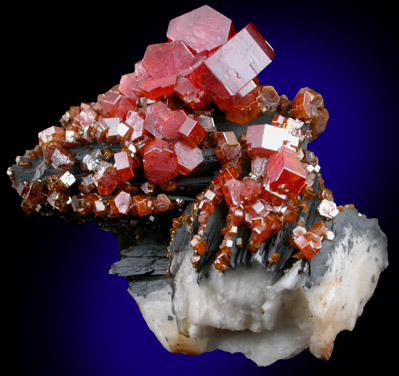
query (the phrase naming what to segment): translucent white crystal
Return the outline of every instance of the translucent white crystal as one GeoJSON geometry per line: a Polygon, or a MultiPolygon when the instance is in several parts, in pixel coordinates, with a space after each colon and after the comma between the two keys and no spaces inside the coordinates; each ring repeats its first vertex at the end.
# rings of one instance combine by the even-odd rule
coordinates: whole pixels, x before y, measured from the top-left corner
{"type": "Polygon", "coordinates": [[[339,212],[335,203],[335,202],[324,199],[323,199],[317,209],[320,215],[321,216],[326,219],[333,219],[339,212]]]}
{"type": "Polygon", "coordinates": [[[330,241],[331,241],[335,238],[335,234],[331,231],[328,231],[326,235],[326,239],[330,241]]]}

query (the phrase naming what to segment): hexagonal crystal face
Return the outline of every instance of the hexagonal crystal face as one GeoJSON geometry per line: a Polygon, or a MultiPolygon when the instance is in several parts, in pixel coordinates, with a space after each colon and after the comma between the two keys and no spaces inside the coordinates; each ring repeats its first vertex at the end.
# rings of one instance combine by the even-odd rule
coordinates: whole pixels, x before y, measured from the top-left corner
{"type": "Polygon", "coordinates": [[[339,212],[335,203],[335,202],[325,199],[323,199],[317,209],[320,215],[321,216],[326,219],[329,220],[333,219],[339,212]]]}
{"type": "Polygon", "coordinates": [[[155,139],[145,146],[143,164],[145,176],[150,181],[159,184],[164,184],[178,175],[178,168],[177,159],[172,147],[167,141],[159,139],[155,139]]]}
{"type": "Polygon", "coordinates": [[[197,53],[214,50],[227,42],[230,37],[235,33],[231,20],[207,5],[201,7],[175,18],[170,21],[167,33],[167,36],[170,41],[181,40],[190,48],[197,53]]]}
{"type": "Polygon", "coordinates": [[[119,177],[122,181],[125,181],[130,179],[134,177],[134,172],[132,160],[128,153],[124,151],[119,152],[114,154],[115,166],[116,169],[119,177]]]}
{"type": "Polygon", "coordinates": [[[175,77],[183,70],[189,67],[194,62],[194,56],[182,41],[174,41],[176,42],[154,44],[148,46],[142,61],[143,66],[152,78],[159,78],[171,76],[175,77]]]}
{"type": "Polygon", "coordinates": [[[178,141],[174,146],[174,150],[176,154],[179,171],[182,175],[187,175],[196,170],[199,166],[204,160],[202,153],[200,149],[187,142],[183,141],[178,141]]]}

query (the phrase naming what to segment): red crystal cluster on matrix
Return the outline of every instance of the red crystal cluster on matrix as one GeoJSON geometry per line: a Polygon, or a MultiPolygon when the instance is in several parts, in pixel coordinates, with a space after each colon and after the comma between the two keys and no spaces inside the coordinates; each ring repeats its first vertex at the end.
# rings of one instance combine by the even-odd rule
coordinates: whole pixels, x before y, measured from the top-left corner
{"type": "MultiPolygon", "coordinates": [[[[279,96],[273,86],[265,85],[259,86],[257,75],[274,59],[274,51],[252,23],[236,32],[230,19],[205,5],[170,21],[167,33],[168,41],[148,46],[142,60],[136,63],[134,72],[122,76],[119,84],[99,96],[97,102],[69,108],[61,120],[61,127],[53,126],[39,133],[39,145],[26,153],[25,158],[17,160],[20,166],[29,168],[29,160],[39,155],[59,173],[47,177],[47,181],[24,182],[17,187],[27,210],[40,210],[41,206],[48,205],[62,212],[73,211],[82,215],[93,213],[97,216],[131,215],[142,217],[169,210],[182,203],[178,200],[173,203],[165,193],[154,196],[156,185],[160,185],[165,192],[178,188],[174,178],[195,172],[204,161],[203,150],[213,148],[221,164],[221,168],[207,190],[198,195],[192,209],[198,214],[199,230],[190,243],[195,251],[192,259],[194,266],[208,247],[204,235],[208,218],[223,200],[229,208],[222,245],[214,263],[217,269],[226,270],[233,244],[241,248],[243,240],[237,232],[241,223],[251,230],[248,247],[253,253],[271,236],[279,232],[285,223],[295,223],[299,210],[306,211],[308,202],[315,196],[313,184],[316,178],[320,180],[317,158],[310,151],[300,149],[304,141],[316,138],[325,128],[329,116],[321,95],[308,88],[301,89],[292,102],[284,95],[279,96]],[[218,132],[213,121],[213,112],[217,109],[224,112],[226,119],[237,124],[243,124],[255,119],[262,113],[275,112],[271,124],[257,124],[248,126],[247,131],[238,139],[233,131],[218,132]],[[88,145],[96,142],[120,143],[120,151],[113,153],[109,147],[86,154],[80,166],[87,174],[78,180],[70,171],[77,161],[72,149],[77,146],[88,145]],[[135,176],[140,168],[148,182],[140,184],[135,183],[135,176]],[[243,178],[243,163],[251,160],[251,173],[243,178]],[[78,185],[79,192],[76,196],[69,193],[69,187],[78,185]]],[[[303,257],[312,258],[321,247],[321,242],[329,233],[321,222],[308,230],[299,226],[293,233],[292,246],[298,249],[303,257]]],[[[323,187],[320,193],[322,201],[318,213],[325,219],[332,219],[338,213],[330,191],[323,187]]],[[[174,230],[188,218],[179,217],[173,222],[174,230]]]]}

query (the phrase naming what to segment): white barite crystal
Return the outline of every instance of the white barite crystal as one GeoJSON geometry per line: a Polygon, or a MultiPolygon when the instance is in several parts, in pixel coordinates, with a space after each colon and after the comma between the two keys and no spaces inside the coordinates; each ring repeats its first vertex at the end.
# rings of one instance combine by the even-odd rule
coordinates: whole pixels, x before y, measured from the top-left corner
{"type": "Polygon", "coordinates": [[[323,199],[317,209],[319,214],[324,218],[330,220],[334,218],[339,212],[335,203],[335,202],[324,199],[323,199]]]}
{"type": "Polygon", "coordinates": [[[164,347],[174,353],[198,354],[219,349],[232,353],[240,352],[260,366],[266,366],[280,359],[287,359],[308,348],[316,357],[326,359],[330,357],[337,334],[343,330],[352,330],[366,303],[373,294],[380,274],[388,266],[386,237],[366,227],[361,232],[349,221],[341,235],[332,242],[326,242],[332,249],[323,255],[323,249],[313,258],[324,268],[320,275],[311,277],[309,273],[309,263],[303,260],[296,261],[292,267],[278,276],[256,260],[248,267],[238,267],[222,273],[211,267],[208,279],[204,278],[198,283],[198,276],[190,261],[192,248],[179,253],[179,268],[173,280],[174,289],[168,284],[145,295],[130,292],[136,300],[147,323],[164,347]]]}
{"type": "Polygon", "coordinates": [[[335,234],[331,231],[328,231],[326,235],[326,239],[330,241],[331,241],[335,238],[335,234]]]}

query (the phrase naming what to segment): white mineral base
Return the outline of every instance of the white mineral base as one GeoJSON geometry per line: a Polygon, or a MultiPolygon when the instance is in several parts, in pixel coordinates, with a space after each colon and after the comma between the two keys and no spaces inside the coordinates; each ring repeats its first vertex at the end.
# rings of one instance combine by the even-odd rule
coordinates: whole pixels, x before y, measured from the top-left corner
{"type": "Polygon", "coordinates": [[[174,296],[170,286],[151,292],[145,297],[132,294],[139,306],[145,320],[158,339],[167,350],[174,353],[198,354],[219,349],[232,353],[240,352],[260,366],[266,366],[280,359],[290,358],[307,348],[318,358],[328,359],[331,355],[336,335],[343,330],[352,330],[366,303],[374,293],[380,273],[388,266],[387,242],[378,243],[370,231],[359,233],[349,225],[344,230],[344,235],[334,239],[334,248],[327,258],[325,273],[311,283],[308,271],[309,264],[300,259],[279,278],[270,270],[256,262],[247,268],[242,267],[222,273],[211,267],[210,277],[197,284],[197,275],[189,260],[193,249],[187,249],[174,279],[174,296]]]}

